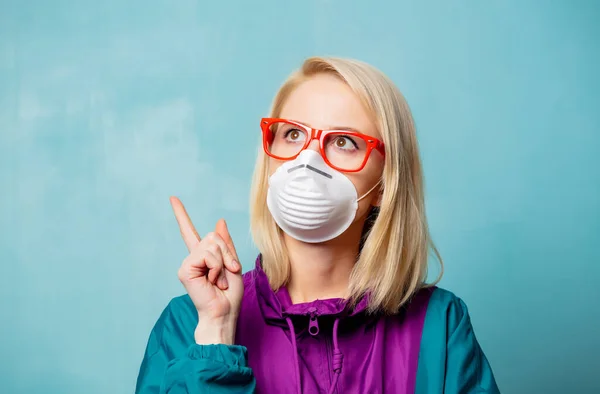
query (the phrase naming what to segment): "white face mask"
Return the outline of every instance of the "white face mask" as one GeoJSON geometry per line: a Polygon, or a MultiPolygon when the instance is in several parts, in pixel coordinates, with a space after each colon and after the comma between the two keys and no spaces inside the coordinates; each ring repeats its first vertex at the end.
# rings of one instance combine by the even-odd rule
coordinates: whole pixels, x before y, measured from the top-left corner
{"type": "Polygon", "coordinates": [[[312,150],[303,150],[297,158],[281,165],[269,179],[269,188],[267,196],[267,205],[274,219],[281,229],[290,236],[300,241],[311,243],[324,242],[335,238],[344,232],[354,221],[359,201],[368,195],[379,183],[369,190],[366,194],[359,198],[352,182],[344,175],[328,166],[324,161],[320,154],[312,150]]]}

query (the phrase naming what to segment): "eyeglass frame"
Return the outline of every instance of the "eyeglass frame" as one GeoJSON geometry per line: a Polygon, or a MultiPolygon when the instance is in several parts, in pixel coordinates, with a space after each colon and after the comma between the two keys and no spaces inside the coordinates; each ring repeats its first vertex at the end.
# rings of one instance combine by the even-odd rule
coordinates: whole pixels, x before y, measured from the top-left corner
{"type": "Polygon", "coordinates": [[[351,173],[361,171],[365,166],[373,150],[377,150],[385,158],[385,151],[383,142],[376,138],[359,132],[340,129],[321,129],[313,128],[293,120],[278,118],[261,118],[261,128],[263,136],[263,148],[265,153],[269,156],[275,159],[285,161],[293,160],[301,154],[310,144],[315,139],[319,141],[319,150],[322,157],[329,166],[339,171],[351,173]],[[357,170],[346,170],[332,164],[328,159],[325,153],[324,144],[325,137],[332,133],[342,133],[348,136],[352,136],[363,139],[367,144],[367,150],[363,161],[357,170]],[[273,133],[270,128],[273,123],[283,122],[294,125],[304,130],[311,137],[306,139],[304,145],[297,154],[286,158],[275,155],[269,152],[269,138],[272,143],[273,133]]]}

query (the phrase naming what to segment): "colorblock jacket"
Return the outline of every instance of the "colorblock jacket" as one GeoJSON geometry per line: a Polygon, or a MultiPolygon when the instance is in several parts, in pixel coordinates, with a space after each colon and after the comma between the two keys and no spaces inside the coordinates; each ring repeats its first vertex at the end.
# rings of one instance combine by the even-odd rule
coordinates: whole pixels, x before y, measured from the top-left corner
{"type": "Polygon", "coordinates": [[[238,321],[235,345],[196,345],[194,331],[198,321],[197,311],[188,295],[172,299],[156,323],[151,333],[139,373],[136,390],[137,394],[271,393],[275,394],[324,393],[429,393],[434,394],[499,393],[491,368],[475,336],[465,304],[451,292],[435,287],[420,290],[398,314],[392,316],[366,314],[367,300],[363,299],[352,309],[341,299],[329,299],[293,305],[285,287],[276,292],[270,288],[267,277],[261,268],[259,255],[255,269],[244,275],[245,290],[238,321]]]}

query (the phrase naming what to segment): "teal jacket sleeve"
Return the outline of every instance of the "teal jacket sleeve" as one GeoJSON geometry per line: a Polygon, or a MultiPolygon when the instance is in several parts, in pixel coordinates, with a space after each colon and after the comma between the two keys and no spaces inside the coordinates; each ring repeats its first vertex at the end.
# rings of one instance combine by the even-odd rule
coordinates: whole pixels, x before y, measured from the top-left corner
{"type": "Polygon", "coordinates": [[[193,334],[197,321],[195,310],[190,310],[187,297],[180,297],[172,300],[163,312],[152,330],[140,368],[136,386],[136,394],[197,394],[254,393],[255,383],[252,371],[247,365],[247,351],[245,347],[236,345],[196,345],[193,334]]]}
{"type": "Polygon", "coordinates": [[[479,393],[496,394],[500,393],[490,365],[476,338],[471,322],[467,307],[463,301],[450,292],[436,288],[432,294],[428,308],[422,335],[418,369],[416,393],[474,394],[479,393]]]}

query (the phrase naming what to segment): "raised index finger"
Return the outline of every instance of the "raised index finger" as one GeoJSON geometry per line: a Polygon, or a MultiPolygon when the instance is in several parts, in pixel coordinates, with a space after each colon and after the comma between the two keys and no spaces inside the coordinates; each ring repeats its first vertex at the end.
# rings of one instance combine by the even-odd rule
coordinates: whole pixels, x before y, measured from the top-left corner
{"type": "Polygon", "coordinates": [[[197,232],[182,203],[177,197],[171,197],[170,200],[174,213],[180,229],[181,234],[188,251],[190,251],[198,245],[201,239],[197,232]]]}

